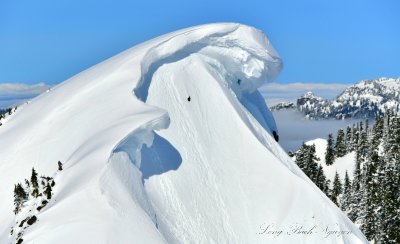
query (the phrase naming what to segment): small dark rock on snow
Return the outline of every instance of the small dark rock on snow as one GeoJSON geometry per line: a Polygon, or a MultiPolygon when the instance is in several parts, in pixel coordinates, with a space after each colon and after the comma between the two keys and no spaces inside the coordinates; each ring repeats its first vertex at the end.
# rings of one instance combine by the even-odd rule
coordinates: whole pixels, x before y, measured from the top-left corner
{"type": "Polygon", "coordinates": [[[35,223],[37,221],[37,217],[35,215],[33,216],[32,217],[28,219],[27,224],[31,225],[35,223]]]}
{"type": "Polygon", "coordinates": [[[276,142],[279,142],[279,135],[275,132],[277,131],[273,131],[273,135],[276,142]]]}

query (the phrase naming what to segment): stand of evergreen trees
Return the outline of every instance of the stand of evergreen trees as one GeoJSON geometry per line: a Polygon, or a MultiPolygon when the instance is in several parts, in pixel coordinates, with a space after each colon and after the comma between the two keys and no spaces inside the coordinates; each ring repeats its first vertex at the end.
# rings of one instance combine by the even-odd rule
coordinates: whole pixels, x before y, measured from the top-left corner
{"type": "Polygon", "coordinates": [[[2,123],[1,121],[8,115],[11,115],[13,113],[17,110],[17,107],[12,108],[2,109],[0,107],[0,125],[1,127],[2,123]]]}
{"type": "Polygon", "coordinates": [[[41,188],[39,184],[38,174],[33,167],[30,180],[25,179],[25,187],[21,183],[17,183],[14,187],[14,207],[15,205],[14,214],[16,215],[20,212],[24,203],[31,199],[30,195],[34,198],[42,197],[44,195],[49,201],[52,196],[52,189],[55,185],[54,179],[51,177],[41,176],[41,188]]]}
{"type": "Polygon", "coordinates": [[[353,181],[351,181],[347,172],[342,181],[337,173],[332,183],[327,180],[315,154],[315,145],[310,146],[303,144],[295,154],[297,164],[315,184],[343,210],[351,220],[357,224],[369,240],[378,243],[400,243],[400,117],[389,113],[382,117],[377,117],[371,129],[368,120],[346,128],[346,131],[339,129],[335,143],[331,133],[328,137],[328,143],[325,158],[327,165],[333,165],[335,157],[341,157],[351,152],[355,152],[356,158],[354,164],[353,181]]]}
{"type": "MultiPolygon", "coordinates": [[[[55,185],[55,181],[52,177],[42,176],[38,177],[38,174],[33,167],[30,179],[31,180],[25,179],[25,185],[18,183],[14,186],[14,211],[13,211],[16,216],[16,224],[11,227],[10,235],[15,238],[15,243],[22,243],[23,241],[24,230],[29,226],[35,223],[38,219],[34,213],[37,210],[39,212],[46,206],[52,197],[52,189],[55,185]],[[35,208],[37,209],[35,211],[31,211],[35,208]]],[[[62,163],[58,161],[59,170],[62,170],[62,163]]]]}

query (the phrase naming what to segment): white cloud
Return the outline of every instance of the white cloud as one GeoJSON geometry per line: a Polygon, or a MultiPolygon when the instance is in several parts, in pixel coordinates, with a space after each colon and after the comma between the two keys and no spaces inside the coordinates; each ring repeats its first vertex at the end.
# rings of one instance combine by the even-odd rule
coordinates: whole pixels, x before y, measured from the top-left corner
{"type": "Polygon", "coordinates": [[[269,83],[262,86],[259,90],[265,98],[267,102],[270,106],[282,101],[296,101],[297,98],[302,95],[306,92],[311,91],[315,94],[322,97],[326,99],[331,99],[335,97],[340,94],[343,90],[352,84],[325,83],[298,83],[289,83],[285,84],[275,83],[269,83]]]}
{"type": "Polygon", "coordinates": [[[40,94],[44,92],[52,86],[43,83],[34,84],[30,85],[26,84],[10,83],[0,83],[0,107],[5,107],[17,105],[40,94]]]}
{"type": "Polygon", "coordinates": [[[34,96],[39,94],[45,91],[49,88],[52,87],[44,83],[40,83],[31,85],[26,84],[10,83],[0,83],[0,97],[3,96],[13,96],[11,95],[20,96],[34,96]]]}
{"type": "Polygon", "coordinates": [[[332,90],[336,91],[339,90],[343,90],[349,86],[351,85],[349,84],[327,83],[302,83],[296,82],[298,83],[286,83],[288,84],[271,83],[267,84],[261,87],[260,90],[265,91],[305,91],[324,90],[332,90]]]}

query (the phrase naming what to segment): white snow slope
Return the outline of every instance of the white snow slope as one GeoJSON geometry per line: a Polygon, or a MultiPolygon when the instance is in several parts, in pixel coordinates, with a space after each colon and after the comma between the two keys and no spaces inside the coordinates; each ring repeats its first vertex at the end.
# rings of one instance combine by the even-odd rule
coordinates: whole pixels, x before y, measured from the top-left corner
{"type": "Polygon", "coordinates": [[[325,174],[327,178],[333,183],[336,172],[338,173],[340,178],[343,182],[345,176],[346,170],[350,180],[353,180],[353,176],[355,164],[355,152],[351,152],[343,156],[344,157],[335,158],[333,165],[326,165],[325,159],[325,155],[327,146],[327,140],[325,139],[318,138],[313,140],[308,141],[304,144],[309,145],[314,144],[316,148],[316,154],[319,159],[318,163],[322,165],[325,174]]]}
{"type": "Polygon", "coordinates": [[[54,176],[56,184],[53,197],[49,204],[39,212],[32,210],[39,220],[23,232],[24,243],[352,243],[368,243],[361,232],[307,178],[268,133],[276,129],[273,117],[257,89],[267,79],[272,79],[280,72],[281,60],[263,33],[251,27],[238,24],[225,23],[193,27],[162,36],[132,48],[73,77],[18,109],[0,128],[0,243],[11,243],[14,237],[9,236],[10,228],[15,222],[13,211],[13,185],[29,177],[32,166],[41,174],[54,176]],[[350,231],[344,234],[328,234],[325,229],[350,231]],[[285,232],[276,236],[267,232],[273,229],[281,229],[285,232]],[[64,162],[64,171],[57,172],[57,160],[64,162]],[[313,229],[307,234],[292,229],[296,228],[313,229]]]}

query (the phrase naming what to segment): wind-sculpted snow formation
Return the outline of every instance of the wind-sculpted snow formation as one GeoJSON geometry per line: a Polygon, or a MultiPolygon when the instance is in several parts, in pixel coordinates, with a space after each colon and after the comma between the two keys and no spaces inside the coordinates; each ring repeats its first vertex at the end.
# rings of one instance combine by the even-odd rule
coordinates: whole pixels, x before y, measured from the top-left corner
{"type": "Polygon", "coordinates": [[[0,243],[12,242],[9,232],[14,223],[12,190],[14,184],[28,177],[33,166],[46,175],[52,175],[57,183],[52,200],[39,212],[33,210],[39,220],[23,231],[24,243],[275,243],[367,243],[362,234],[299,169],[270,135],[277,130],[273,117],[257,89],[266,80],[272,80],[279,72],[282,66],[280,58],[262,32],[246,25],[226,23],[193,27],[165,35],[132,48],[75,76],[23,106],[0,127],[0,207],[0,243]],[[58,160],[63,162],[64,171],[56,172],[58,160]]]}

